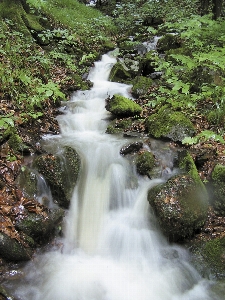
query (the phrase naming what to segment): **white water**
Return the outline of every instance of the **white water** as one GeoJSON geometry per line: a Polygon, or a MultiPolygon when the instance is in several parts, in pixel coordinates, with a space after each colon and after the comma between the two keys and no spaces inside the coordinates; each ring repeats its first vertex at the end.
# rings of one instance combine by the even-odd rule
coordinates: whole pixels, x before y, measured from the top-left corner
{"type": "Polygon", "coordinates": [[[17,299],[28,300],[170,300],[202,300],[213,299],[208,295],[207,284],[188,262],[188,253],[179,247],[169,245],[157,228],[156,221],[147,202],[147,190],[162,180],[153,180],[138,178],[128,161],[119,154],[121,147],[125,144],[126,140],[105,134],[109,113],[105,109],[105,98],[116,93],[129,97],[130,86],[107,81],[110,70],[116,59],[105,54],[101,61],[96,63],[88,78],[94,82],[93,88],[89,91],[80,91],[73,96],[69,104],[66,113],[58,118],[61,129],[61,135],[56,142],[76,148],[82,157],[82,170],[79,182],[75,188],[65,226],[65,237],[62,241],[63,245],[60,249],[36,257],[26,268],[27,276],[24,284],[16,290],[17,299]]]}

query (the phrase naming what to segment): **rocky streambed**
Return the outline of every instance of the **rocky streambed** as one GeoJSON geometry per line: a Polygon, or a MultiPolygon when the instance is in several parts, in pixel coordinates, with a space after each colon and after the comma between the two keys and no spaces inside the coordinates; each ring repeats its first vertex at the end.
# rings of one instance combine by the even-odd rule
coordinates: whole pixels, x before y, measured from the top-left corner
{"type": "MultiPolygon", "coordinates": [[[[125,144],[120,153],[127,159],[132,161],[140,176],[165,178],[166,182],[149,191],[148,200],[158,218],[161,229],[171,242],[179,243],[190,249],[193,253],[193,262],[203,275],[222,280],[225,275],[224,263],[225,251],[225,184],[224,145],[218,141],[213,140],[200,142],[192,146],[182,145],[181,141],[186,136],[190,136],[210,125],[203,119],[199,119],[196,115],[191,121],[181,112],[174,112],[164,106],[159,110],[146,105],[147,101],[145,96],[149,89],[154,89],[155,84],[149,84],[148,72],[153,73],[145,56],[145,63],[131,72],[122,64],[119,69],[113,69],[111,73],[111,80],[123,82],[133,76],[136,82],[131,89],[131,99],[115,96],[106,100],[106,108],[112,116],[107,129],[107,134],[115,134],[130,138],[131,142],[125,144]],[[169,164],[162,157],[168,153],[171,155],[169,164]],[[159,152],[157,146],[158,141],[164,145],[159,152]],[[163,154],[159,155],[161,150],[163,154]]],[[[0,196],[1,218],[0,247],[2,283],[6,279],[19,275],[19,271],[14,273],[9,270],[18,270],[21,263],[30,259],[34,256],[36,251],[40,251],[53,244],[56,237],[60,235],[64,216],[67,212],[73,188],[79,175],[79,170],[82,160],[74,149],[67,147],[53,151],[49,151],[42,139],[43,134],[59,134],[59,129],[55,117],[58,113],[58,107],[49,107],[45,115],[31,124],[23,125],[17,124],[21,139],[17,148],[12,144],[17,141],[16,136],[11,135],[1,142],[0,196]],[[40,182],[46,186],[44,194],[40,182]]],[[[6,293],[3,289],[0,293],[6,297],[6,293]]]]}

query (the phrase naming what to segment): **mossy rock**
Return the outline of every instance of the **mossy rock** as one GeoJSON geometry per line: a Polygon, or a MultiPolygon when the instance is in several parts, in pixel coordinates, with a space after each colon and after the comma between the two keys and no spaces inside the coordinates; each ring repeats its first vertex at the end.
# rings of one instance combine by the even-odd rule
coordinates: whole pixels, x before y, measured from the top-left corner
{"type": "Polygon", "coordinates": [[[32,169],[26,166],[23,166],[21,169],[20,173],[17,178],[17,183],[18,185],[28,197],[34,198],[36,194],[37,196],[38,194],[38,174],[32,169]]]}
{"type": "Polygon", "coordinates": [[[177,142],[181,142],[185,137],[192,137],[195,133],[195,129],[191,121],[181,112],[175,112],[168,108],[164,106],[156,113],[147,118],[145,123],[147,131],[151,135],[156,138],[167,138],[177,142]]]}
{"type": "Polygon", "coordinates": [[[220,237],[209,240],[202,241],[192,242],[192,244],[188,246],[193,254],[193,263],[196,267],[197,270],[204,276],[208,276],[213,277],[217,279],[224,278],[225,274],[225,237],[220,237]]]}
{"type": "Polygon", "coordinates": [[[109,81],[123,83],[129,83],[132,78],[131,73],[130,73],[128,68],[123,64],[121,62],[117,62],[113,67],[110,72],[109,79],[109,81]]]}
{"type": "Polygon", "coordinates": [[[39,31],[43,30],[44,29],[40,23],[38,17],[35,16],[28,13],[29,7],[26,2],[27,1],[6,0],[2,0],[0,3],[0,17],[3,19],[8,19],[12,21],[14,29],[17,30],[21,32],[25,35],[31,37],[31,33],[30,30],[39,31]]]}
{"type": "Polygon", "coordinates": [[[176,35],[171,34],[167,34],[158,40],[157,45],[157,50],[162,53],[167,51],[171,49],[175,49],[180,47],[180,44],[179,37],[176,35]]]}
{"type": "Polygon", "coordinates": [[[28,236],[32,238],[37,244],[43,244],[48,241],[49,241],[56,231],[58,224],[60,227],[60,224],[62,220],[64,215],[64,211],[63,210],[59,208],[60,209],[53,209],[48,212],[49,213],[45,212],[45,214],[27,213],[27,214],[24,218],[16,220],[15,226],[17,230],[24,233],[28,236]]]}
{"type": "Polygon", "coordinates": [[[8,128],[4,131],[3,136],[3,140],[6,139],[8,140],[8,144],[10,148],[12,148],[16,153],[20,152],[25,152],[28,148],[23,142],[21,138],[15,128],[15,127],[8,126],[8,128]]]}
{"type": "Polygon", "coordinates": [[[146,175],[150,177],[150,173],[153,168],[155,164],[155,160],[154,156],[151,152],[147,151],[144,152],[140,154],[138,154],[135,160],[136,167],[137,171],[140,175],[146,175]]]}
{"type": "Polygon", "coordinates": [[[151,86],[152,86],[153,82],[154,81],[150,78],[142,76],[137,76],[133,81],[132,94],[136,97],[140,97],[138,96],[145,95],[148,91],[151,86]]]}
{"type": "Polygon", "coordinates": [[[152,188],[148,193],[148,200],[158,218],[159,224],[164,234],[168,237],[170,241],[182,241],[184,238],[192,236],[196,230],[200,229],[205,223],[207,216],[208,203],[207,200],[207,195],[204,189],[188,174],[184,174],[180,175],[177,175],[171,178],[165,183],[152,188]]]}
{"type": "Polygon", "coordinates": [[[188,151],[184,150],[179,152],[175,167],[179,167],[181,171],[181,174],[171,177],[167,182],[154,187],[148,193],[148,200],[159,219],[159,223],[165,235],[168,236],[171,241],[177,241],[182,240],[186,237],[189,237],[193,235],[195,231],[202,227],[206,221],[208,208],[208,195],[206,189],[199,176],[194,162],[188,151]]]}
{"type": "Polygon", "coordinates": [[[214,168],[213,172],[212,173],[212,182],[214,199],[213,200],[213,205],[215,210],[217,214],[225,216],[225,166],[220,164],[217,164],[214,168]]]}
{"type": "Polygon", "coordinates": [[[64,147],[62,153],[58,155],[48,154],[44,154],[39,156],[35,159],[33,164],[34,168],[37,168],[38,172],[42,174],[50,187],[54,199],[62,208],[68,208],[74,187],[78,178],[80,167],[80,160],[79,156],[76,151],[70,147],[64,147]]]}
{"type": "Polygon", "coordinates": [[[0,233],[0,251],[1,257],[7,261],[25,261],[30,260],[33,253],[33,250],[29,247],[24,245],[18,241],[1,232],[0,233]]]}
{"type": "Polygon", "coordinates": [[[141,61],[142,63],[142,72],[143,76],[147,76],[154,72],[155,72],[156,64],[156,60],[155,58],[157,57],[154,51],[148,51],[143,57],[141,61]]]}
{"type": "Polygon", "coordinates": [[[182,173],[186,173],[192,177],[196,183],[200,185],[206,191],[205,187],[199,175],[194,161],[192,157],[188,151],[186,150],[180,150],[182,151],[178,151],[177,158],[177,160],[174,165],[179,168],[182,172],[182,173]]]}
{"type": "Polygon", "coordinates": [[[141,106],[136,103],[132,100],[120,95],[116,94],[112,97],[113,98],[107,99],[106,110],[118,117],[130,117],[138,115],[140,115],[140,114],[142,110],[141,106]]]}
{"type": "Polygon", "coordinates": [[[115,119],[107,126],[106,133],[111,134],[120,134],[122,133],[128,128],[132,125],[132,120],[130,119],[121,119],[119,120],[115,119]]]}

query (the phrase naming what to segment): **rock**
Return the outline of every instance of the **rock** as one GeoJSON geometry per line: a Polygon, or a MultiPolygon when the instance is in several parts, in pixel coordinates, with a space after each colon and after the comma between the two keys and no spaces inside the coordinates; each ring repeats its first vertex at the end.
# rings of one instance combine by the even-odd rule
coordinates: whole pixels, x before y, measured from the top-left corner
{"type": "Polygon", "coordinates": [[[167,182],[154,187],[148,192],[148,200],[158,218],[162,230],[167,237],[172,241],[180,241],[187,237],[191,237],[195,232],[203,226],[207,218],[208,202],[208,196],[205,188],[199,176],[193,160],[187,151],[182,151],[178,158],[178,165],[182,172],[181,174],[171,177],[167,182]]]}
{"type": "Polygon", "coordinates": [[[132,120],[130,119],[116,119],[109,123],[109,125],[107,127],[106,133],[111,134],[120,134],[122,133],[128,128],[132,125],[132,120]]]}
{"type": "Polygon", "coordinates": [[[149,134],[156,138],[168,138],[176,142],[181,142],[185,137],[189,137],[194,135],[195,129],[192,123],[183,113],[179,112],[175,112],[168,108],[168,107],[163,106],[157,113],[153,114],[146,119],[146,128],[149,134]]]}
{"type": "Polygon", "coordinates": [[[147,93],[149,89],[152,85],[153,84],[153,80],[150,78],[149,78],[142,76],[137,76],[133,81],[132,94],[135,96],[133,97],[138,97],[147,93]]]}
{"type": "Polygon", "coordinates": [[[117,62],[113,67],[111,70],[109,78],[109,81],[122,83],[129,82],[132,78],[130,72],[129,74],[129,69],[121,62],[117,62]]]}
{"type": "Polygon", "coordinates": [[[65,208],[69,208],[70,201],[74,187],[78,178],[80,167],[80,159],[76,151],[69,147],[64,147],[63,151],[63,155],[44,154],[37,157],[34,161],[34,165],[37,169],[44,177],[50,188],[54,199],[61,207],[65,208]]]}
{"type": "Polygon", "coordinates": [[[111,98],[108,98],[106,101],[106,110],[118,117],[129,117],[137,115],[141,115],[140,114],[142,110],[141,106],[140,106],[132,100],[120,95],[116,94],[111,98]]]}
{"type": "Polygon", "coordinates": [[[142,148],[143,144],[142,142],[133,142],[135,143],[131,143],[127,145],[126,145],[120,150],[120,154],[122,155],[126,155],[132,153],[137,152],[142,148]]]}
{"type": "Polygon", "coordinates": [[[30,247],[26,247],[15,239],[11,238],[7,235],[1,232],[0,233],[0,251],[1,257],[7,261],[25,261],[30,260],[33,253],[33,251],[30,247]]]}
{"type": "Polygon", "coordinates": [[[25,233],[26,235],[30,237],[38,244],[43,244],[49,240],[54,234],[57,230],[57,228],[62,220],[64,215],[64,211],[63,210],[59,208],[60,209],[53,209],[48,213],[37,214],[35,213],[27,213],[27,216],[24,218],[18,219],[15,224],[16,229],[21,232],[25,233]]]}
{"type": "Polygon", "coordinates": [[[178,36],[173,34],[166,34],[158,40],[157,45],[157,50],[161,53],[163,53],[171,49],[175,49],[180,47],[181,45],[178,36]]]}
{"type": "Polygon", "coordinates": [[[214,169],[212,173],[212,177],[213,197],[213,205],[215,210],[217,214],[225,216],[225,166],[220,164],[217,164],[214,169]]]}
{"type": "Polygon", "coordinates": [[[210,240],[198,241],[188,246],[193,254],[193,264],[196,266],[197,270],[205,276],[205,275],[216,278],[217,279],[224,278],[225,270],[225,237],[223,236],[224,237],[215,238],[210,240]]]}
{"type": "Polygon", "coordinates": [[[11,295],[7,292],[9,291],[6,291],[4,287],[1,285],[0,286],[0,300],[15,300],[15,298],[11,295]]]}
{"type": "Polygon", "coordinates": [[[148,177],[152,177],[150,175],[150,172],[153,168],[155,164],[155,160],[154,156],[151,152],[147,151],[144,152],[140,154],[138,154],[135,160],[137,171],[140,175],[147,175],[148,177]]]}
{"type": "Polygon", "coordinates": [[[145,54],[145,55],[142,59],[142,75],[144,76],[148,76],[153,73],[154,73],[157,66],[156,63],[156,56],[154,51],[150,51],[145,54]]]}

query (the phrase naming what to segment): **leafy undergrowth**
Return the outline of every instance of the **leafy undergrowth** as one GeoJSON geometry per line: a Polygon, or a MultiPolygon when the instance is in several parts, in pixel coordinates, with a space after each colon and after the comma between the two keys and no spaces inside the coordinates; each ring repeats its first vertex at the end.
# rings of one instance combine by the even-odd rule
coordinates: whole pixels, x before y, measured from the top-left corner
{"type": "Polygon", "coordinates": [[[23,239],[15,229],[14,224],[15,219],[24,212],[20,209],[25,207],[27,211],[39,214],[44,214],[46,209],[34,199],[27,199],[16,185],[15,180],[22,166],[31,155],[41,153],[42,149],[39,142],[42,135],[49,133],[54,134],[59,134],[59,127],[55,118],[59,113],[58,109],[62,102],[69,99],[73,91],[80,89],[88,89],[92,84],[83,78],[100,54],[115,46],[112,42],[115,29],[110,18],[105,17],[98,11],[74,0],[60,1],[37,1],[27,0],[28,6],[23,7],[20,2],[2,0],[0,4],[0,99],[1,103],[0,120],[0,231],[23,243],[23,239]]]}

